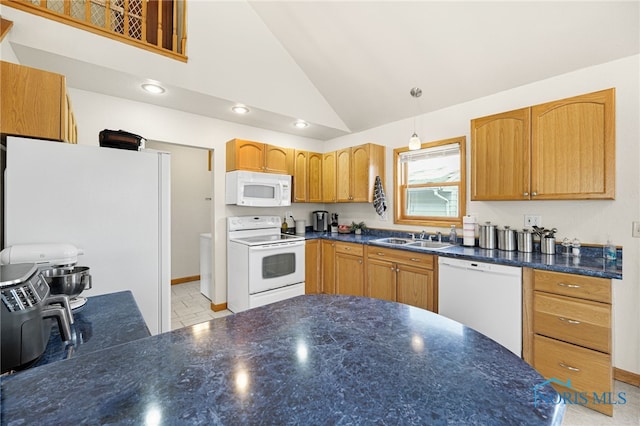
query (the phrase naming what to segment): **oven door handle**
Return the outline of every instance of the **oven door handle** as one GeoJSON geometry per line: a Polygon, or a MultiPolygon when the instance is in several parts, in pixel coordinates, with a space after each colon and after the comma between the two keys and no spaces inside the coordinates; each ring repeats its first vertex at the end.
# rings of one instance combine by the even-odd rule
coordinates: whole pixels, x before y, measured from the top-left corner
{"type": "Polygon", "coordinates": [[[264,251],[278,249],[288,247],[294,247],[304,245],[304,241],[300,241],[296,242],[290,242],[278,243],[268,244],[257,246],[250,246],[250,250],[255,251],[264,251]]]}

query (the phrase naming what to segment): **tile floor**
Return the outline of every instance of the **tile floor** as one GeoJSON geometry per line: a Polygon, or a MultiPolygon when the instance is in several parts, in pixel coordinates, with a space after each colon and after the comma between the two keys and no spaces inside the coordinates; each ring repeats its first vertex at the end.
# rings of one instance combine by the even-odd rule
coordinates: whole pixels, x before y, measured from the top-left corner
{"type": "Polygon", "coordinates": [[[176,329],[232,314],[227,310],[215,312],[210,309],[210,300],[200,293],[200,281],[190,282],[171,286],[171,303],[172,307],[171,318],[171,323],[172,329],[176,329]]]}
{"type": "MultiPolygon", "coordinates": [[[[563,424],[565,426],[636,425],[640,425],[640,388],[616,381],[614,385],[614,395],[625,391],[626,403],[615,407],[613,418],[580,406],[568,405],[563,424]]],[[[214,313],[210,308],[210,300],[200,293],[200,282],[196,281],[172,286],[172,330],[232,314],[227,310],[214,313]]]]}

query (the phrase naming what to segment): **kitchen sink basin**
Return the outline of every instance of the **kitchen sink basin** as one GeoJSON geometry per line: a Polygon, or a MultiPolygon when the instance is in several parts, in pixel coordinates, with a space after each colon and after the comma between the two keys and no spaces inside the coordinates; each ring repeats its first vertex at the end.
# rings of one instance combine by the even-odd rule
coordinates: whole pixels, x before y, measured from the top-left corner
{"type": "Polygon", "coordinates": [[[382,238],[374,240],[371,241],[373,242],[382,244],[395,245],[405,245],[410,243],[415,240],[413,240],[404,238],[393,237],[389,237],[391,238],[382,238]]]}
{"type": "Polygon", "coordinates": [[[411,247],[431,249],[442,249],[447,248],[452,246],[452,244],[445,242],[441,242],[425,240],[420,240],[418,241],[411,242],[407,244],[407,247],[411,247]]]}

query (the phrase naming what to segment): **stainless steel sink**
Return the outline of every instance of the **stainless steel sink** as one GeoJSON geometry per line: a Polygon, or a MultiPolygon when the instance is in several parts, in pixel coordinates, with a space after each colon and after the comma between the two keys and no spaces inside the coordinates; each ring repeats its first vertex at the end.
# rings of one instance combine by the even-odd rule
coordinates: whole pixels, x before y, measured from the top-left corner
{"type": "Polygon", "coordinates": [[[410,243],[415,240],[412,240],[407,238],[392,237],[388,238],[382,238],[371,241],[373,242],[381,244],[394,245],[405,245],[410,243]]]}
{"type": "Polygon", "coordinates": [[[447,248],[452,246],[452,244],[445,242],[441,242],[425,240],[420,240],[418,241],[411,242],[407,244],[407,247],[411,247],[431,249],[442,249],[447,248]]]}

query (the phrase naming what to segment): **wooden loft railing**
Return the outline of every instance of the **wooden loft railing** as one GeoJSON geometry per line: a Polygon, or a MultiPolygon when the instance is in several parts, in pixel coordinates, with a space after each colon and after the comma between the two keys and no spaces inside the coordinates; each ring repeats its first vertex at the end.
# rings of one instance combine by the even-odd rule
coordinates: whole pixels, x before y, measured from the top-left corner
{"type": "Polygon", "coordinates": [[[2,5],[8,6],[64,23],[179,60],[186,62],[186,0],[1,0],[2,5]]]}

